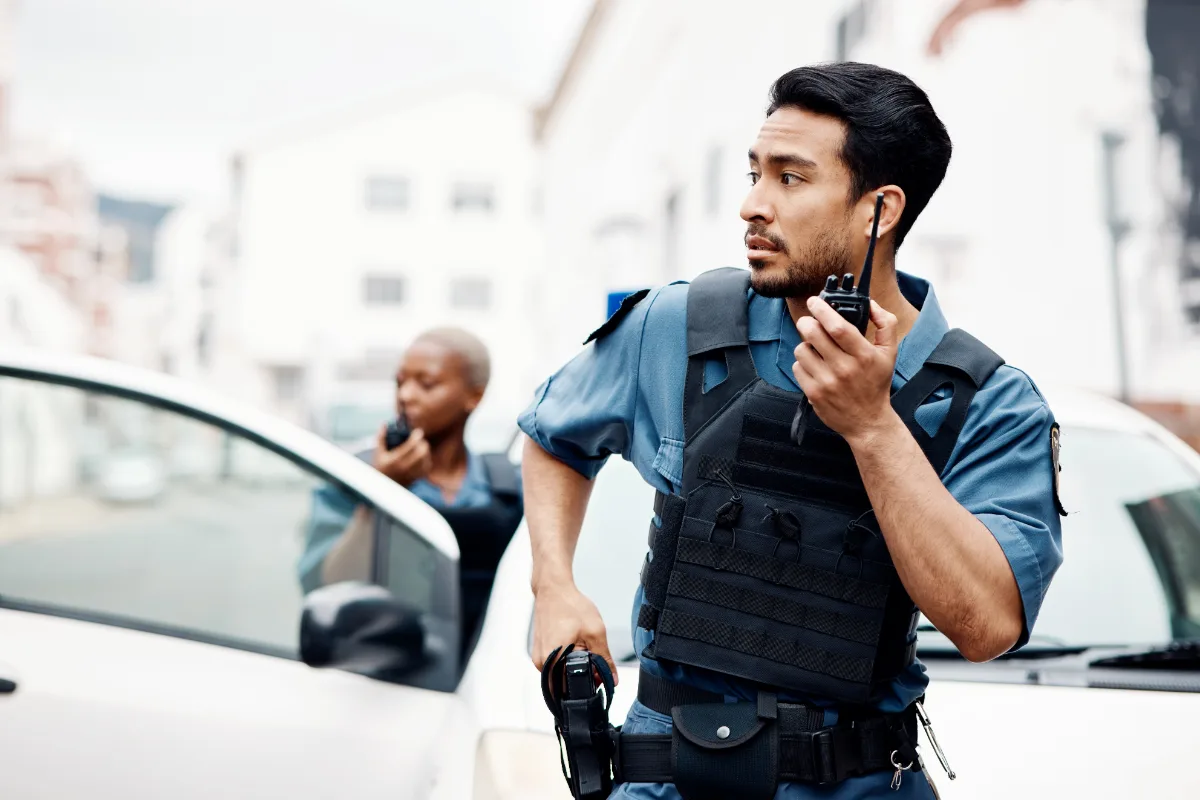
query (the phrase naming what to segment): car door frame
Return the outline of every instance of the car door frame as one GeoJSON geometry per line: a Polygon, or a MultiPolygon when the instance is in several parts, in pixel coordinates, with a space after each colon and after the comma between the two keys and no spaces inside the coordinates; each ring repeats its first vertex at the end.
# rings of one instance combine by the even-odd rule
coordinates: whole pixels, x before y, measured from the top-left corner
{"type": "MultiPolygon", "coordinates": [[[[358,458],[313,433],[288,422],[216,394],[203,387],[170,376],[96,358],[0,347],[0,377],[73,388],[133,401],[208,424],[230,434],[240,436],[286,460],[311,475],[349,489],[379,509],[436,550],[457,569],[460,557],[457,540],[448,524],[432,507],[358,458]]],[[[117,624],[131,629],[278,656],[282,654],[272,648],[226,637],[216,637],[132,619],[118,621],[82,610],[60,609],[6,599],[3,607],[103,624],[117,624]]],[[[385,548],[376,525],[372,558],[372,580],[386,586],[385,561],[379,557],[385,548]]],[[[457,585],[446,590],[458,592],[457,585]]]]}

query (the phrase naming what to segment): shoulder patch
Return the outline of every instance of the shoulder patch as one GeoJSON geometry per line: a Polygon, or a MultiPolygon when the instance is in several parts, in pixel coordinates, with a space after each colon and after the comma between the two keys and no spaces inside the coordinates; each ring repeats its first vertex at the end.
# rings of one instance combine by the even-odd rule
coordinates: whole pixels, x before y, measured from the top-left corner
{"type": "Polygon", "coordinates": [[[1061,472],[1060,457],[1061,446],[1060,441],[1060,425],[1056,422],[1052,424],[1050,435],[1050,445],[1052,465],[1053,483],[1054,502],[1059,515],[1065,517],[1067,513],[1061,500],[1060,487],[1060,476],[1061,472]]]}
{"type": "Polygon", "coordinates": [[[589,335],[584,341],[584,345],[604,337],[616,329],[624,317],[628,315],[636,305],[650,293],[650,289],[641,289],[625,297],[621,302],[617,310],[598,328],[589,335]]]}

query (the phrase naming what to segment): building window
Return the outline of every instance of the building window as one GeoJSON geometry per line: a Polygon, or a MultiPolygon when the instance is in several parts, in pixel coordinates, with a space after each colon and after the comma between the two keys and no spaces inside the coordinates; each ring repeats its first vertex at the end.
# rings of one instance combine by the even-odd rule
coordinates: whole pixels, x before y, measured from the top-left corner
{"type": "Polygon", "coordinates": [[[842,62],[850,59],[859,43],[866,37],[870,30],[869,20],[875,16],[876,10],[874,0],[857,0],[843,16],[838,21],[836,31],[836,61],[842,62]]]}
{"type": "Polygon", "coordinates": [[[197,363],[202,368],[207,368],[211,366],[212,329],[214,324],[213,315],[206,312],[202,317],[196,336],[196,345],[197,363]]]}
{"type": "Polygon", "coordinates": [[[366,204],[369,209],[395,211],[406,210],[410,202],[410,185],[408,179],[395,176],[372,176],[367,179],[366,186],[366,204]]]}
{"type": "Polygon", "coordinates": [[[302,396],[304,385],[304,368],[292,365],[277,365],[268,368],[270,375],[275,401],[279,403],[290,403],[298,400],[302,396]]]}
{"type": "Polygon", "coordinates": [[[481,277],[454,278],[450,285],[450,304],[453,309],[485,310],[491,306],[491,283],[489,279],[481,277]]]}
{"type": "Polygon", "coordinates": [[[454,186],[452,203],[454,211],[478,211],[491,212],[494,208],[494,189],[492,185],[479,183],[459,183],[454,186]]]}
{"type": "Polygon", "coordinates": [[[373,381],[390,380],[394,378],[397,367],[402,361],[404,351],[369,348],[356,358],[339,362],[335,368],[338,379],[346,381],[373,381]]]}
{"type": "Polygon", "coordinates": [[[405,282],[403,278],[398,276],[374,276],[365,276],[363,286],[364,292],[363,296],[364,304],[372,306],[393,306],[402,304],[405,300],[405,282]]]}

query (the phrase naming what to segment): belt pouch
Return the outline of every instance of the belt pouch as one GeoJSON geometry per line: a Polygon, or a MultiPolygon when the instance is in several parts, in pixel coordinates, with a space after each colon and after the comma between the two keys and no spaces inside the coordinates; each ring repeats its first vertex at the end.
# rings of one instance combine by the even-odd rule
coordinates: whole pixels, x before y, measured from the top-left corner
{"type": "Polygon", "coordinates": [[[672,708],[673,731],[672,763],[676,789],[684,800],[723,800],[734,797],[750,800],[771,800],[774,796],[779,776],[778,763],[779,742],[776,701],[773,695],[764,695],[757,703],[699,704],[672,708]]]}

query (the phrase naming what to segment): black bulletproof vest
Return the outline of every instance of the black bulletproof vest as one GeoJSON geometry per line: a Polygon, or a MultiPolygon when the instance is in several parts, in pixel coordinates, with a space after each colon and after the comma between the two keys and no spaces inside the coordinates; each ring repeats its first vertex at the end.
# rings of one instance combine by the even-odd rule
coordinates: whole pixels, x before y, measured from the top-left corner
{"type": "MultiPolygon", "coordinates": [[[[701,274],[689,287],[687,307],[688,363],[683,404],[685,440],[681,494],[655,498],[662,527],[651,526],[649,556],[641,574],[646,596],[638,624],[656,632],[648,655],[656,659],[708,669],[773,687],[850,703],[868,702],[914,659],[918,611],[897,575],[848,444],[812,414],[801,447],[793,444],[788,433],[800,394],[771,386],[758,377],[748,344],[748,271],[726,268],[701,274]],[[705,362],[723,361],[728,377],[705,393],[705,362]]],[[[973,396],[1004,360],[968,334],[956,329],[948,332],[917,374],[891,398],[893,404],[938,474],[942,472],[960,432],[973,396]],[[948,415],[933,437],[915,422],[915,409],[943,386],[953,391],[948,415]]]]}

